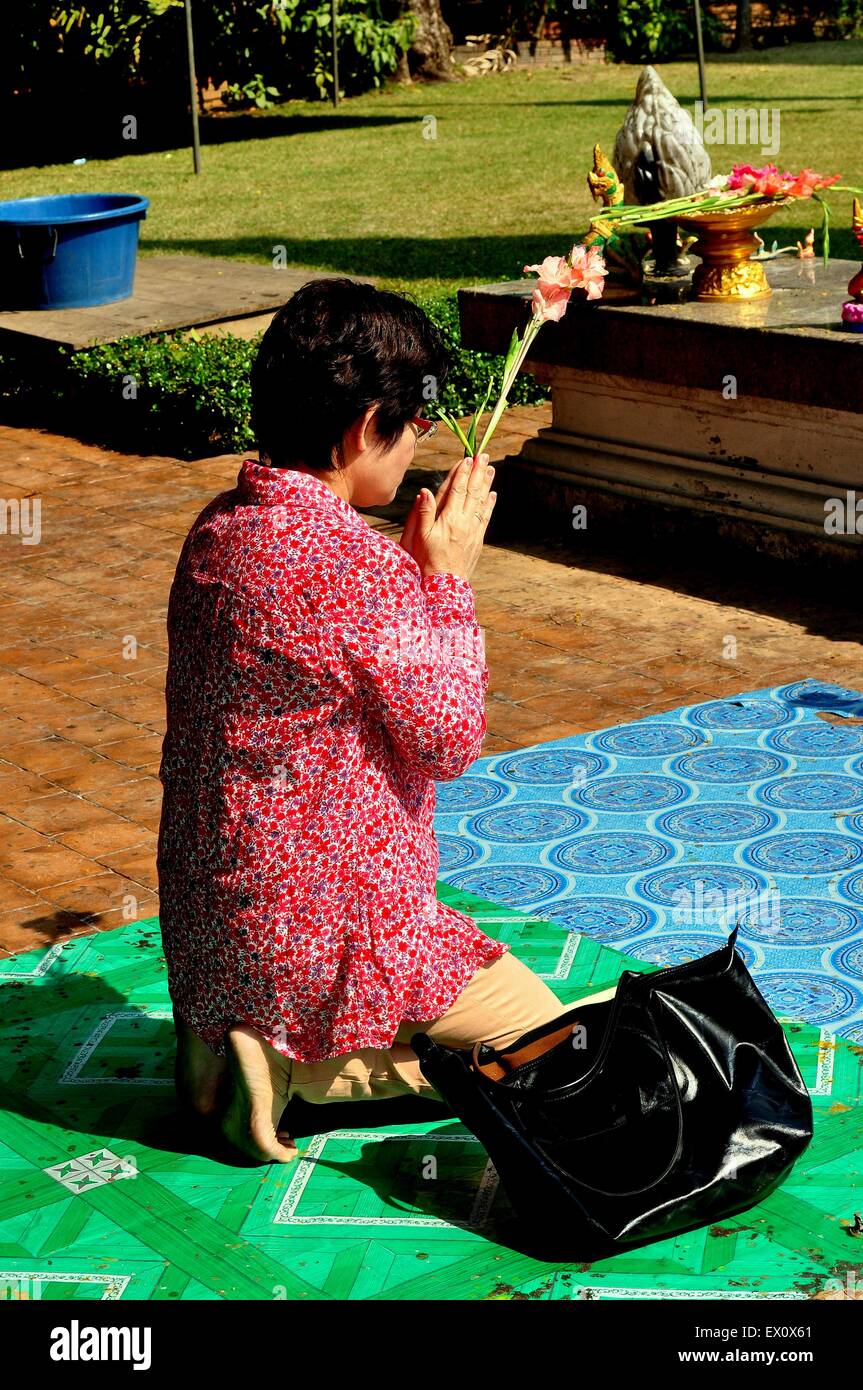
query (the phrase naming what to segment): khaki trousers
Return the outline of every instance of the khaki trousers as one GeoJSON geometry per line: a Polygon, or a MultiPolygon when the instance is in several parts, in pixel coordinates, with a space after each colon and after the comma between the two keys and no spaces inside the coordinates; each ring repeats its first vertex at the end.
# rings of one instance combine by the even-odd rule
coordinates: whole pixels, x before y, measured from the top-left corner
{"type": "MultiPolygon", "coordinates": [[[[499,1048],[509,1045],[526,1032],[554,1019],[574,1005],[561,1003],[548,986],[510,951],[480,967],[445,1014],[433,1021],[403,1021],[392,1046],[386,1050],[369,1048],[311,1064],[292,1059],[288,1098],[296,1094],[310,1103],[383,1098],[412,1093],[440,1101],[440,1095],[422,1074],[416,1054],[409,1045],[410,1038],[420,1030],[445,1047],[468,1048],[480,1040],[499,1048]]],[[[590,997],[593,1001],[611,997],[614,992],[614,988],[590,997]]]]}

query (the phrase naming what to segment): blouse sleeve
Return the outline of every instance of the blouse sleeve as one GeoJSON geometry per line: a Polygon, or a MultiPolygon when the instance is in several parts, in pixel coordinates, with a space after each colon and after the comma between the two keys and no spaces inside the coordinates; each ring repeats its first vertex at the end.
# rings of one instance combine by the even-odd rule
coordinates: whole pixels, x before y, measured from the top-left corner
{"type": "Polygon", "coordinates": [[[458,778],[479,755],[486,729],[485,696],[489,679],[481,630],[476,621],[473,591],[468,580],[450,573],[423,577],[413,558],[392,543],[353,565],[337,586],[335,629],[343,657],[365,697],[386,728],[398,752],[411,767],[439,782],[458,778]]]}

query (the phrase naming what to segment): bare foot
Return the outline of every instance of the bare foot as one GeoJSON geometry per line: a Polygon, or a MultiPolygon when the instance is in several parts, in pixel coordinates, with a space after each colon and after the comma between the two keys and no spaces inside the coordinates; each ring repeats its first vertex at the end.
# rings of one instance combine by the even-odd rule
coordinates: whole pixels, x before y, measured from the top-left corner
{"type": "Polygon", "coordinates": [[[228,1076],[228,1060],[213,1052],[179,1015],[175,1015],[175,1028],[177,1036],[177,1049],[175,1069],[175,1082],[178,1095],[182,1103],[203,1118],[212,1119],[224,1105],[223,1088],[228,1076]]]}
{"type": "Polygon", "coordinates": [[[278,1052],[248,1025],[237,1025],[229,1030],[227,1037],[227,1057],[234,1083],[233,1092],[222,1121],[222,1132],[230,1143],[246,1155],[260,1162],[289,1163],[297,1157],[298,1149],[290,1135],[278,1128],[287,1100],[291,1069],[290,1060],[278,1052]]]}

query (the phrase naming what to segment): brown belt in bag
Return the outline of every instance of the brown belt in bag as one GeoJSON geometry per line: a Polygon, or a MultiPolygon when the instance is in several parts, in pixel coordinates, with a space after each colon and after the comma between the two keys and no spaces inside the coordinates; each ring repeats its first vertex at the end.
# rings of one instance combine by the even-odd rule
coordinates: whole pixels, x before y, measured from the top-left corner
{"type": "Polygon", "coordinates": [[[495,1058],[483,1064],[478,1061],[479,1048],[483,1045],[481,1041],[474,1045],[472,1056],[474,1069],[493,1081],[498,1081],[517,1068],[535,1060],[567,1039],[578,1025],[578,1020],[574,1020],[555,1032],[544,1036],[516,1051],[511,1051],[500,1054],[495,1058]]]}

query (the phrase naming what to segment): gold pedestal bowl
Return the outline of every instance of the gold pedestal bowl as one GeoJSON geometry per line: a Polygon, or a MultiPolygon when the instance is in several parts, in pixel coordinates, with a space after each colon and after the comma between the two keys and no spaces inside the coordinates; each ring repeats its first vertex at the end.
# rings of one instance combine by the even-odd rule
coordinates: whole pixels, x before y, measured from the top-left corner
{"type": "Polygon", "coordinates": [[[692,276],[693,299],[709,302],[734,302],[764,299],[772,293],[762,263],[749,258],[759,247],[753,230],[768,220],[777,208],[790,200],[778,199],[768,204],[755,204],[741,208],[693,213],[675,219],[681,230],[697,237],[697,243],[691,250],[702,259],[692,276]]]}

